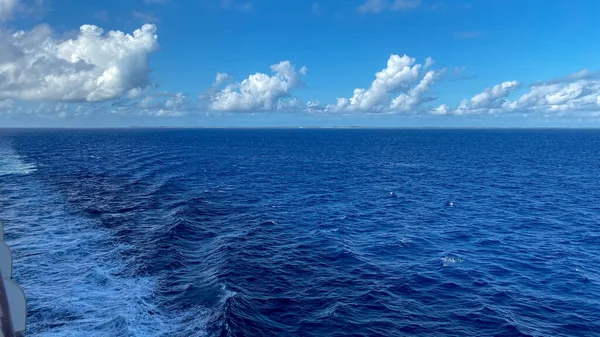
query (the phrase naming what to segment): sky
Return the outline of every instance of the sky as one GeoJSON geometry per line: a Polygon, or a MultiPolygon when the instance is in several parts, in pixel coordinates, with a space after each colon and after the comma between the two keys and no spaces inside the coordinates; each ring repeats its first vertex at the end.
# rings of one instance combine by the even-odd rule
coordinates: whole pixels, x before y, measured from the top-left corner
{"type": "Polygon", "coordinates": [[[0,0],[0,127],[239,126],[516,127],[600,127],[600,26],[597,22],[600,4],[597,0],[319,0],[119,0],[0,0]]]}

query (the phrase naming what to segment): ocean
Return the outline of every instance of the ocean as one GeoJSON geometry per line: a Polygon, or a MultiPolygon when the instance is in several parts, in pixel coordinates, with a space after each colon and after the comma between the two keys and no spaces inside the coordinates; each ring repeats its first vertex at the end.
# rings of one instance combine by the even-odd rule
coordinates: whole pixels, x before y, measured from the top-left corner
{"type": "Polygon", "coordinates": [[[28,336],[484,336],[600,336],[600,130],[307,129],[114,129],[98,130],[0,129],[0,220],[4,223],[6,240],[13,252],[14,279],[24,289],[28,302],[28,336]]]}

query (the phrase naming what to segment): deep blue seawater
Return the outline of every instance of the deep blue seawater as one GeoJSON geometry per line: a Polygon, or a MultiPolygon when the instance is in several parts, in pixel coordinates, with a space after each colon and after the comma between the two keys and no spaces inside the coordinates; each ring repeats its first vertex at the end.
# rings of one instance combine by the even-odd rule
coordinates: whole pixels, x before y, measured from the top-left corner
{"type": "Polygon", "coordinates": [[[28,296],[28,336],[544,336],[600,336],[600,130],[291,130],[154,130],[132,129],[128,130],[0,130],[0,220],[5,223],[6,240],[13,250],[14,277],[28,296]]]}

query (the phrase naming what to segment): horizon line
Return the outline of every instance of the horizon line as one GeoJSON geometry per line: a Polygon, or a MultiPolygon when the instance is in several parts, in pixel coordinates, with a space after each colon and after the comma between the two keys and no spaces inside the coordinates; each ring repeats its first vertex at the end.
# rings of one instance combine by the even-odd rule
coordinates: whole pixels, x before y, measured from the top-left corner
{"type": "Polygon", "coordinates": [[[537,130],[541,129],[572,130],[600,130],[600,126],[592,126],[588,127],[582,126],[508,126],[423,126],[115,126],[97,127],[75,126],[11,126],[9,127],[0,127],[0,130],[29,129],[87,129],[92,130],[115,129],[397,129],[401,130],[420,129],[429,129],[433,130],[437,129],[444,130],[463,130],[467,129],[480,130],[485,130],[489,129],[496,130],[537,130]]]}

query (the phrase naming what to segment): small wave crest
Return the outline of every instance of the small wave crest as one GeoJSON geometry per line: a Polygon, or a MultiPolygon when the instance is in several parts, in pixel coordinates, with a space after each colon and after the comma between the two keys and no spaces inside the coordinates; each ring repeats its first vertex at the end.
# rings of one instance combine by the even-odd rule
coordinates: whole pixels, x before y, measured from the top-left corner
{"type": "Polygon", "coordinates": [[[463,259],[460,258],[455,256],[445,256],[440,259],[444,267],[445,266],[449,266],[456,263],[463,262],[463,259]]]}

